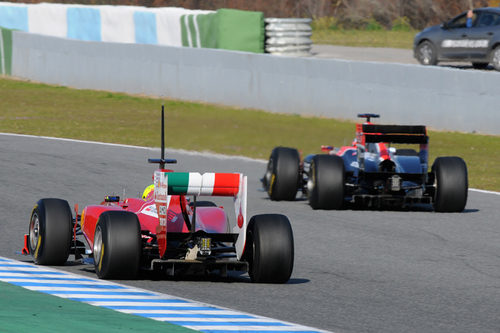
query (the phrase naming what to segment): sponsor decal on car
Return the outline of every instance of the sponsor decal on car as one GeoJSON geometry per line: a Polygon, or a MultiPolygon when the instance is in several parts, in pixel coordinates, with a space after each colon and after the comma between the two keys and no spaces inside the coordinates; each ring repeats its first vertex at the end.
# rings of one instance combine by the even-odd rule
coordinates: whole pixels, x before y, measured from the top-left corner
{"type": "Polygon", "coordinates": [[[441,45],[444,48],[487,48],[488,46],[489,41],[487,40],[461,40],[452,40],[448,39],[443,41],[441,45]]]}

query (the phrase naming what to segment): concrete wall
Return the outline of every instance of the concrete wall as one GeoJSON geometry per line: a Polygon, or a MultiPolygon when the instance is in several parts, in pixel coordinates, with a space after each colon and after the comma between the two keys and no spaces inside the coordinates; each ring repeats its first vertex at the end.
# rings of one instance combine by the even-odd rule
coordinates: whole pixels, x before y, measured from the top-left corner
{"type": "Polygon", "coordinates": [[[422,124],[437,129],[485,133],[499,135],[500,113],[499,109],[500,89],[500,72],[466,71],[456,69],[424,67],[415,65],[357,62],[327,59],[289,58],[258,54],[208,49],[196,49],[161,46],[78,41],[18,32],[13,33],[13,52],[12,75],[33,80],[72,87],[151,95],[170,98],[199,101],[267,110],[273,112],[322,116],[355,120],[357,113],[381,113],[383,123],[422,124]]]}

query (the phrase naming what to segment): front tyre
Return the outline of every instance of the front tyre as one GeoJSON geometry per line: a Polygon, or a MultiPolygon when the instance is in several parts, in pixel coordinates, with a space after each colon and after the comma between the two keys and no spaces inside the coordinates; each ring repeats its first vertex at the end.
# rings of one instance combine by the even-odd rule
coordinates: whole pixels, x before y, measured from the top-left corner
{"type": "Polygon", "coordinates": [[[108,211],[101,214],[97,223],[94,238],[93,251],[95,270],[98,277],[102,279],[108,279],[112,278],[121,279],[130,279],[135,277],[138,273],[142,246],[141,241],[141,232],[139,220],[135,214],[127,211],[108,211]]]}
{"type": "Polygon", "coordinates": [[[432,171],[434,174],[435,183],[434,210],[437,212],[460,212],[464,210],[467,201],[468,187],[468,176],[466,163],[460,157],[437,157],[432,167],[432,171]]]}
{"type": "Polygon", "coordinates": [[[33,209],[30,220],[29,229],[29,250],[35,263],[41,265],[63,265],[67,260],[69,255],[72,237],[72,215],[71,210],[67,201],[59,199],[50,198],[39,200],[33,209]]]}
{"type": "Polygon", "coordinates": [[[289,279],[293,270],[294,256],[294,244],[292,228],[287,217],[279,214],[263,214],[251,217],[247,231],[247,238],[245,250],[245,257],[249,264],[249,275],[252,282],[259,283],[286,283],[289,279]]]}
{"type": "Polygon", "coordinates": [[[310,172],[308,182],[308,198],[310,206],[314,209],[341,209],[344,203],[345,168],[342,158],[336,155],[315,155],[311,162],[310,172]]]}
{"type": "Polygon", "coordinates": [[[279,201],[282,200],[293,200],[295,199],[299,184],[300,170],[300,157],[298,152],[296,149],[283,147],[277,147],[272,150],[266,170],[263,181],[264,186],[271,200],[279,201]]]}
{"type": "Polygon", "coordinates": [[[438,61],[437,60],[437,54],[435,46],[429,41],[423,41],[417,46],[416,53],[416,57],[420,64],[425,65],[437,65],[438,61]]]}

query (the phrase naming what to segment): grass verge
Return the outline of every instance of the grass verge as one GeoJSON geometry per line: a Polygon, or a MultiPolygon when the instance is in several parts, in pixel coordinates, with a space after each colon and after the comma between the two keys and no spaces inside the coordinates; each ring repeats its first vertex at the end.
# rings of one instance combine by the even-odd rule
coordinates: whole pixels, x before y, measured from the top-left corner
{"type": "MultiPolygon", "coordinates": [[[[108,92],[72,89],[0,78],[0,132],[58,137],[155,147],[159,146],[158,134],[160,130],[159,112],[161,104],[165,103],[166,115],[166,143],[168,147],[200,151],[210,151],[225,154],[267,159],[273,147],[281,145],[299,148],[304,154],[319,152],[320,144],[349,145],[354,137],[354,122],[322,118],[275,114],[256,110],[232,108],[206,104],[138,97],[108,92]]],[[[430,140],[430,162],[437,156],[462,156],[468,164],[470,187],[500,191],[500,155],[498,151],[500,136],[429,131],[430,140]]]]}
{"type": "Polygon", "coordinates": [[[413,49],[413,39],[418,31],[402,31],[380,30],[369,31],[363,30],[346,30],[319,29],[314,30],[311,38],[314,44],[324,44],[348,46],[363,47],[385,47],[392,48],[413,49]]]}

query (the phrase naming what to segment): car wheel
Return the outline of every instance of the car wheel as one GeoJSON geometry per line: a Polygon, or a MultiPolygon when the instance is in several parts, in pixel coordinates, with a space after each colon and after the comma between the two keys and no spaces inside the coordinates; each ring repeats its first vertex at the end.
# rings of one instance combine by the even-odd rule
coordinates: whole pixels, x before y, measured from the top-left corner
{"type": "Polygon", "coordinates": [[[114,278],[119,279],[134,278],[137,274],[139,268],[141,252],[141,233],[139,221],[137,217],[134,213],[123,211],[108,211],[101,214],[97,223],[94,238],[93,251],[95,270],[98,277],[102,279],[114,278]]]}
{"type": "Polygon", "coordinates": [[[310,206],[314,209],[341,209],[344,203],[345,166],[341,157],[334,155],[317,155],[312,158],[308,183],[308,197],[310,206]]]}
{"type": "Polygon", "coordinates": [[[425,41],[421,43],[417,46],[416,54],[417,58],[417,60],[423,65],[437,65],[438,61],[437,60],[437,54],[435,46],[429,41],[425,41]]]}
{"type": "Polygon", "coordinates": [[[298,188],[300,172],[300,157],[298,152],[296,149],[283,147],[276,147],[273,150],[269,159],[263,181],[264,186],[271,200],[293,200],[295,199],[298,188]]]}
{"type": "Polygon", "coordinates": [[[62,265],[68,260],[72,237],[72,214],[68,202],[63,199],[42,199],[38,201],[33,210],[31,215],[29,227],[29,250],[35,263],[41,265],[62,265]]]}
{"type": "Polygon", "coordinates": [[[286,283],[289,279],[293,270],[294,254],[294,244],[292,228],[287,217],[279,214],[263,214],[254,216],[250,220],[247,231],[247,238],[244,256],[249,263],[249,275],[252,282],[259,283],[286,283]]]}
{"type": "Polygon", "coordinates": [[[475,62],[473,62],[472,65],[474,69],[486,69],[488,67],[489,63],[475,62]]]}
{"type": "Polygon", "coordinates": [[[466,163],[460,157],[437,157],[432,167],[432,171],[434,174],[435,183],[434,210],[437,212],[460,212],[464,210],[466,204],[468,191],[468,179],[466,163]]]}
{"type": "Polygon", "coordinates": [[[498,46],[492,51],[491,62],[493,66],[494,66],[495,70],[500,71],[500,46],[498,46]]]}

